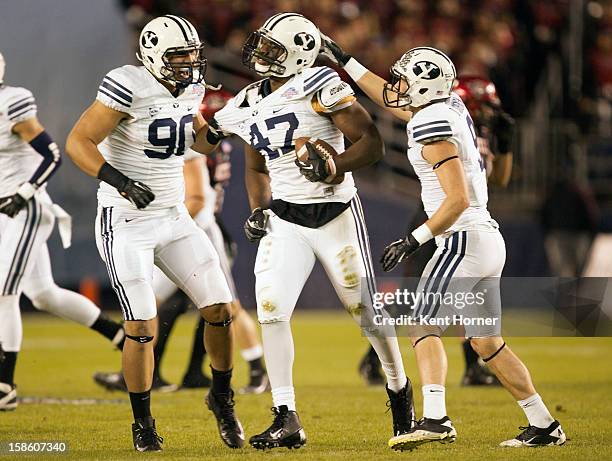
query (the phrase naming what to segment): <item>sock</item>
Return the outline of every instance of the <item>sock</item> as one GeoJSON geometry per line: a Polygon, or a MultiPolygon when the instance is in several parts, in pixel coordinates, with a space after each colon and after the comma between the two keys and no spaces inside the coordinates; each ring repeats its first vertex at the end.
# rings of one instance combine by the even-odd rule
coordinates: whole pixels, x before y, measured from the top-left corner
{"type": "Polygon", "coordinates": [[[268,376],[271,384],[273,401],[274,406],[286,405],[290,410],[295,411],[296,405],[292,377],[292,370],[294,359],[294,346],[290,324],[288,321],[280,321],[281,322],[265,323],[261,324],[261,327],[264,353],[268,376]]]}
{"type": "Polygon", "coordinates": [[[206,355],[206,351],[203,338],[204,338],[205,324],[204,319],[200,316],[193,340],[192,351],[187,371],[185,375],[202,375],[202,368],[206,355]]]}
{"type": "Polygon", "coordinates": [[[285,387],[272,388],[272,393],[273,403],[274,407],[278,408],[283,405],[287,406],[289,411],[296,411],[295,395],[293,386],[285,386],[285,387]]]}
{"type": "Polygon", "coordinates": [[[18,352],[8,352],[4,351],[3,354],[3,359],[0,363],[0,383],[4,383],[12,385],[14,384],[14,373],[16,365],[17,356],[18,352]]]}
{"type": "Polygon", "coordinates": [[[554,420],[539,394],[537,393],[525,399],[516,401],[525,413],[530,425],[542,428],[547,428],[554,420]]]}
{"type": "Polygon", "coordinates": [[[130,392],[129,395],[134,417],[135,420],[142,419],[151,416],[150,405],[150,390],[144,392],[136,393],[130,392]]]}
{"type": "Polygon", "coordinates": [[[4,352],[19,352],[22,340],[22,323],[19,305],[19,297],[16,295],[9,295],[7,296],[0,296],[0,343],[4,352]]]}
{"type": "Polygon", "coordinates": [[[167,340],[179,316],[187,310],[189,299],[182,291],[178,290],[158,307],[158,331],[156,343],[154,347],[155,371],[159,377],[160,364],[165,351],[167,340]]]}
{"type": "Polygon", "coordinates": [[[232,370],[225,371],[221,371],[215,370],[211,365],[212,375],[212,381],[211,392],[215,394],[229,394],[230,390],[230,385],[232,374],[232,370]]]}
{"type": "Polygon", "coordinates": [[[109,319],[101,313],[91,326],[90,328],[98,332],[115,344],[121,350],[125,339],[123,331],[123,327],[119,324],[109,319]]]}
{"type": "Polygon", "coordinates": [[[378,356],[375,349],[370,344],[370,347],[367,352],[366,354],[369,360],[373,361],[377,361],[379,362],[378,356]]]}
{"type": "Polygon", "coordinates": [[[466,369],[478,362],[479,355],[474,351],[469,340],[465,340],[462,344],[463,348],[465,361],[466,365],[466,369]]]}
{"type": "Polygon", "coordinates": [[[382,368],[387,380],[387,387],[394,392],[398,392],[406,386],[407,380],[399,347],[398,342],[396,337],[387,337],[367,336],[380,361],[382,368]]]}
{"type": "Polygon", "coordinates": [[[264,370],[262,358],[263,356],[263,349],[261,345],[255,346],[241,351],[241,355],[244,360],[248,362],[251,375],[260,375],[264,370]]]}
{"type": "Polygon", "coordinates": [[[257,358],[259,359],[255,359],[248,362],[249,366],[249,374],[252,376],[259,376],[263,374],[264,373],[264,369],[263,362],[261,358],[257,358]]]}
{"type": "Polygon", "coordinates": [[[445,387],[437,384],[422,385],[423,403],[423,417],[434,419],[440,419],[446,416],[445,397],[445,387]]]}

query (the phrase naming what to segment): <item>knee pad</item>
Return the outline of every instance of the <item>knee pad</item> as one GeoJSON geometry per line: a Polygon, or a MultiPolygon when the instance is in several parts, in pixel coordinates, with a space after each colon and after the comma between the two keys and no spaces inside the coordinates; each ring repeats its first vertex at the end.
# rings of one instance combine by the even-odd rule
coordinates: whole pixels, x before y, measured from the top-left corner
{"type": "Polygon", "coordinates": [[[417,344],[423,340],[429,337],[435,337],[440,338],[440,336],[436,334],[427,334],[417,339],[413,345],[413,348],[416,347],[417,344]]]}
{"type": "Polygon", "coordinates": [[[155,336],[147,336],[143,335],[141,336],[137,336],[125,334],[125,337],[138,343],[142,344],[147,343],[153,341],[154,337],[155,336]]]}

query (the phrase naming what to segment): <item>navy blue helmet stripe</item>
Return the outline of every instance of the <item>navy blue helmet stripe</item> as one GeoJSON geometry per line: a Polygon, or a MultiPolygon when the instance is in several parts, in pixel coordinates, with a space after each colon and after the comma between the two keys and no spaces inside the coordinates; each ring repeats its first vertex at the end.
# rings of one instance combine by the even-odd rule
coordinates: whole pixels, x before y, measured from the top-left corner
{"type": "Polygon", "coordinates": [[[127,88],[123,85],[107,75],[107,76],[104,77],[105,80],[107,80],[119,88],[124,91],[131,96],[134,93],[129,89],[127,88]]]}
{"type": "Polygon", "coordinates": [[[189,41],[186,31],[182,23],[178,20],[176,16],[170,15],[165,15],[164,17],[168,18],[174,21],[179,27],[182,33],[185,40],[185,41],[189,41]]]}
{"type": "Polygon", "coordinates": [[[184,22],[191,35],[191,40],[195,40],[195,38],[197,34],[193,25],[183,17],[177,16],[178,19],[184,22]]]}
{"type": "Polygon", "coordinates": [[[17,106],[11,106],[7,112],[7,114],[10,119],[10,116],[26,107],[34,105],[34,99],[27,101],[17,106]]]}
{"type": "Polygon", "coordinates": [[[448,120],[437,120],[439,121],[434,121],[423,124],[417,125],[416,124],[413,128],[414,131],[416,131],[429,126],[441,124],[444,125],[449,125],[449,124],[448,120]]]}
{"type": "Polygon", "coordinates": [[[275,20],[275,18],[277,18],[280,16],[285,15],[290,13],[277,13],[271,17],[264,23],[262,27],[265,28],[267,28],[268,24],[269,24],[275,20]]]}
{"type": "Polygon", "coordinates": [[[22,245],[26,243],[25,237],[30,227],[32,226],[33,222],[31,210],[31,206],[29,203],[26,209],[26,217],[21,235],[14,253],[12,261],[9,269],[8,274],[3,287],[2,296],[10,294],[8,291],[9,280],[11,280],[14,275],[14,267],[17,262],[18,256],[21,252],[22,245]]]}
{"type": "Polygon", "coordinates": [[[290,17],[303,17],[303,15],[295,13],[281,13],[274,16],[267,21],[265,22],[263,27],[268,30],[271,30],[281,21],[290,17]]]}
{"type": "Polygon", "coordinates": [[[130,106],[131,105],[121,100],[113,95],[102,88],[99,88],[99,92],[107,96],[115,101],[120,104],[124,106],[129,108],[130,106]]]}
{"type": "Polygon", "coordinates": [[[21,266],[13,283],[13,286],[11,290],[15,294],[19,293],[19,287],[22,279],[25,273],[32,249],[33,248],[40,225],[42,218],[42,208],[40,204],[34,199],[30,200],[36,209],[36,223],[33,229],[33,233],[28,239],[28,247],[23,259],[21,266]]]}
{"type": "Polygon", "coordinates": [[[103,80],[102,84],[101,82],[101,87],[106,89],[122,99],[127,102],[130,103],[133,101],[132,96],[124,92],[116,87],[112,84],[105,80],[103,80]]]}

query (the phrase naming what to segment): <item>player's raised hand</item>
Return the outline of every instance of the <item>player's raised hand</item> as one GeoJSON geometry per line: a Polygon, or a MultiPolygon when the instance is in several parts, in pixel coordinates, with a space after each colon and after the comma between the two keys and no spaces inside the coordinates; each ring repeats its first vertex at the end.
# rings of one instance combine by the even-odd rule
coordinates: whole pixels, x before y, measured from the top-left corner
{"type": "Polygon", "coordinates": [[[400,262],[411,255],[421,246],[412,234],[410,234],[404,238],[393,242],[386,247],[380,260],[383,270],[386,272],[393,270],[400,262]]]}
{"type": "Polygon", "coordinates": [[[319,53],[325,56],[335,63],[342,67],[350,60],[351,56],[343,51],[341,47],[327,35],[320,33],[321,39],[321,47],[319,53]]]}
{"type": "Polygon", "coordinates": [[[124,185],[120,188],[118,188],[119,193],[133,204],[139,209],[143,209],[153,201],[155,197],[154,194],[148,186],[140,182],[132,180],[128,178],[124,185]]]}
{"type": "Polygon", "coordinates": [[[244,228],[245,233],[248,240],[252,243],[258,242],[262,238],[268,233],[266,229],[269,216],[259,207],[254,209],[249,217],[245,223],[244,228]]]}
{"type": "Polygon", "coordinates": [[[0,212],[5,214],[12,218],[18,214],[27,204],[27,200],[17,193],[12,196],[7,197],[0,199],[0,212]]]}
{"type": "Polygon", "coordinates": [[[499,110],[496,115],[493,122],[493,129],[497,139],[498,145],[497,145],[499,153],[504,154],[512,151],[512,147],[515,131],[515,120],[506,112],[502,110],[499,110]]]}

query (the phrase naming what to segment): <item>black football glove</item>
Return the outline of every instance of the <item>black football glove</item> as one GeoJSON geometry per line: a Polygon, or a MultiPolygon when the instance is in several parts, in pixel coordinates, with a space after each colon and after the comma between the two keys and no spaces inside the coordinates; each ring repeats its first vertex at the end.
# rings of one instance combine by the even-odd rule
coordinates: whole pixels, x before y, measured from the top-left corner
{"type": "Polygon", "coordinates": [[[322,33],[321,34],[321,47],[319,53],[325,56],[338,65],[343,68],[351,58],[352,56],[344,52],[340,46],[330,38],[322,33]]]}
{"type": "Polygon", "coordinates": [[[245,223],[244,228],[245,233],[248,240],[252,243],[256,243],[267,234],[266,226],[269,218],[267,214],[262,209],[258,207],[252,211],[252,213],[249,217],[245,223]]]}
{"type": "Polygon", "coordinates": [[[27,206],[27,200],[19,194],[17,193],[14,195],[0,199],[0,213],[3,213],[12,218],[15,216],[23,209],[27,206]]]}
{"type": "Polygon", "coordinates": [[[499,110],[493,122],[493,131],[497,139],[497,153],[502,154],[506,154],[512,151],[515,132],[515,121],[510,115],[502,110],[499,110]]]}
{"type": "Polygon", "coordinates": [[[128,178],[121,187],[117,188],[120,194],[121,195],[133,204],[139,209],[143,209],[154,200],[155,196],[149,187],[141,182],[132,180],[128,178]]]}
{"type": "Polygon", "coordinates": [[[400,262],[415,252],[421,247],[419,243],[412,234],[410,234],[404,238],[391,243],[384,249],[383,254],[380,260],[383,270],[386,272],[393,270],[400,262]]]}
{"type": "Polygon", "coordinates": [[[307,142],[305,145],[308,152],[308,161],[303,162],[298,159],[294,160],[300,171],[300,172],[305,178],[311,182],[319,182],[323,181],[331,175],[327,169],[327,161],[320,156],[316,149],[311,143],[307,142]]]}

